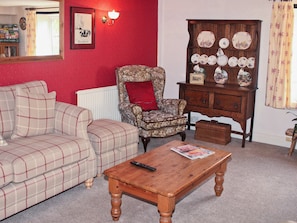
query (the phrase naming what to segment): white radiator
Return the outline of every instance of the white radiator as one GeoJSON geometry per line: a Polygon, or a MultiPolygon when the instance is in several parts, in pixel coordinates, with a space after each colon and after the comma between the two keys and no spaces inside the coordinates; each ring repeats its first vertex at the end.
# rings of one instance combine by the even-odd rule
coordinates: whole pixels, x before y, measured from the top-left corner
{"type": "Polygon", "coordinates": [[[118,93],[117,86],[115,85],[113,86],[96,88],[83,90],[80,90],[76,92],[77,96],[77,104],[78,106],[86,108],[92,111],[94,120],[99,119],[105,118],[120,121],[121,117],[118,108],[118,93]]]}

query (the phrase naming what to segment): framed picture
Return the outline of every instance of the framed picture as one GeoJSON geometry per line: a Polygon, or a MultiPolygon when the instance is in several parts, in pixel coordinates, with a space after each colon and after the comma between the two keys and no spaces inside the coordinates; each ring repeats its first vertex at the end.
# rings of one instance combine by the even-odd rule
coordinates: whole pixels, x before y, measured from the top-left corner
{"type": "Polygon", "coordinates": [[[71,7],[71,17],[70,22],[71,22],[70,26],[71,32],[70,34],[71,38],[71,49],[94,49],[95,47],[95,9],[89,8],[71,7]]]}
{"type": "Polygon", "coordinates": [[[204,83],[205,75],[202,73],[190,73],[190,84],[193,84],[204,85],[204,83]]]}

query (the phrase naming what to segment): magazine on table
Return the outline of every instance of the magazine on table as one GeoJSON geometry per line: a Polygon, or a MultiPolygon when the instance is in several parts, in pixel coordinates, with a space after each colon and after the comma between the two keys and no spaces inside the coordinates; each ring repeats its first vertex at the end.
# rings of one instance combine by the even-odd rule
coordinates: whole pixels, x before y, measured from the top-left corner
{"type": "Polygon", "coordinates": [[[171,150],[175,152],[192,160],[197,159],[201,159],[209,156],[215,153],[215,152],[204,148],[192,145],[187,144],[187,145],[180,146],[176,147],[172,147],[171,150]]]}

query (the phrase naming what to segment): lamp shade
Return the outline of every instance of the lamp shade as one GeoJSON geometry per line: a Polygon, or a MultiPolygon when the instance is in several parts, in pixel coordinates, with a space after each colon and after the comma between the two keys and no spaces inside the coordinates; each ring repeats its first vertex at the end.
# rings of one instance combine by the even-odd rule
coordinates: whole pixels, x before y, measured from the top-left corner
{"type": "Polygon", "coordinates": [[[108,12],[108,17],[111,19],[115,20],[119,17],[120,13],[115,11],[116,10],[113,10],[108,12]]]}

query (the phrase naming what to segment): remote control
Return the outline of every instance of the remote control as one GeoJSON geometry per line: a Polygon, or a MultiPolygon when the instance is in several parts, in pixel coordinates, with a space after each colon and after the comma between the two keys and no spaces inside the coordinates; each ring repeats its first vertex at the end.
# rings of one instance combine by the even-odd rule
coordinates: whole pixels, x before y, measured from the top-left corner
{"type": "Polygon", "coordinates": [[[141,167],[147,169],[151,171],[156,171],[156,168],[150,166],[136,161],[131,161],[130,163],[136,166],[141,167]]]}

